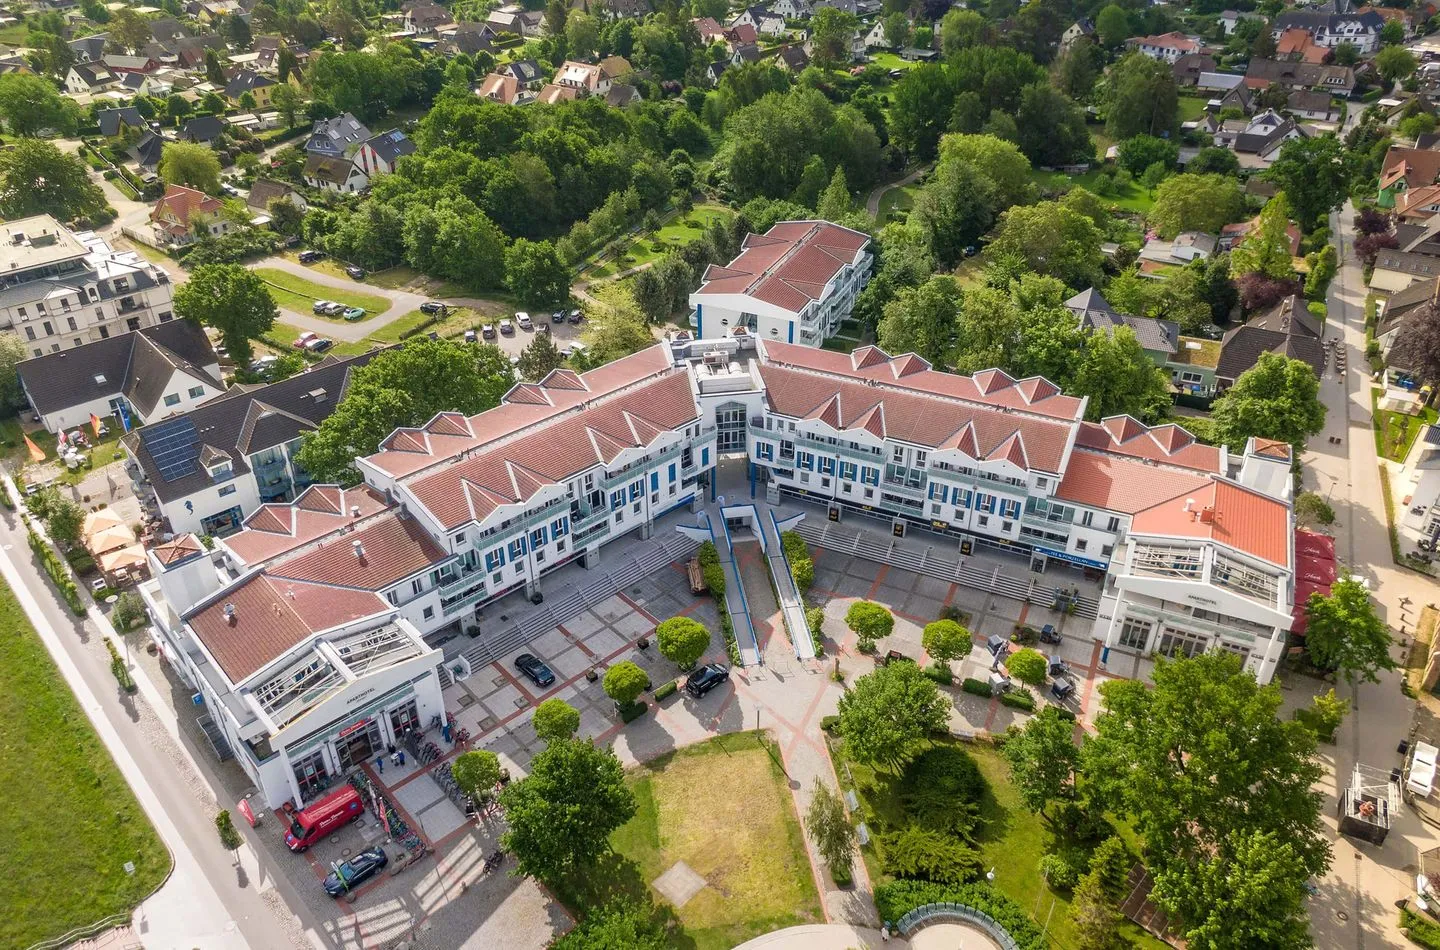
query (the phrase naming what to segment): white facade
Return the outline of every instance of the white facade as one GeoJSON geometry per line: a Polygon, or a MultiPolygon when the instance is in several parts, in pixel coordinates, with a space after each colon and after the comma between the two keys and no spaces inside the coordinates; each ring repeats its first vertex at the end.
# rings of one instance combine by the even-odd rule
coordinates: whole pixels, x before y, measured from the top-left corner
{"type": "MultiPolygon", "coordinates": [[[[153,413],[154,419],[140,420],[147,422],[163,418],[171,413],[187,411],[224,392],[212,382],[176,370],[172,375],[153,413]]],[[[92,413],[103,420],[115,412],[123,398],[117,391],[116,395],[94,399],[88,402],[47,413],[41,415],[41,423],[52,433],[82,428],[88,429],[92,413]]],[[[217,363],[214,368],[216,378],[220,377],[217,363]]]]}

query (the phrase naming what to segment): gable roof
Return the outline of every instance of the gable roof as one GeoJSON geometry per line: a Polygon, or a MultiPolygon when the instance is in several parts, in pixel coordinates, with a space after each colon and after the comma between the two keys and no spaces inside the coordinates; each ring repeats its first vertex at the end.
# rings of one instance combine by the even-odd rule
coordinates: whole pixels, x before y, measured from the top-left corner
{"type": "Polygon", "coordinates": [[[220,116],[196,116],[187,120],[182,127],[179,137],[198,143],[207,143],[213,140],[226,130],[226,124],[220,116]]]}
{"type": "Polygon", "coordinates": [[[1392,145],[1385,155],[1380,176],[1380,185],[1382,189],[1391,187],[1403,179],[1408,188],[1415,188],[1436,183],[1440,175],[1440,150],[1410,148],[1392,145]]]}
{"type": "Polygon", "coordinates": [[[247,206],[260,211],[268,211],[269,203],[274,199],[283,198],[295,193],[294,187],[287,183],[265,178],[257,178],[252,184],[246,200],[247,206]]]}
{"type": "Polygon", "coordinates": [[[242,96],[245,92],[276,85],[276,80],[247,69],[239,72],[225,85],[224,94],[227,98],[237,99],[242,96]]]}
{"type": "Polygon", "coordinates": [[[820,299],[828,282],[855,259],[858,252],[868,244],[869,238],[865,234],[824,221],[808,220],[779,222],[763,235],[751,233],[743,240],[741,253],[727,265],[708,265],[696,294],[747,295],[796,314],[812,301],[820,299]]]}
{"type": "Polygon", "coordinates": [[[302,173],[303,177],[314,178],[342,186],[350,177],[356,167],[350,159],[315,153],[311,153],[307,157],[302,173]]]}
{"type": "Polygon", "coordinates": [[[204,368],[219,363],[203,330],[192,321],[179,319],[20,362],[16,369],[36,411],[47,414],[123,393],[143,417],[150,417],[175,371],[182,372],[220,391],[222,384],[204,368]]]}
{"type": "Polygon", "coordinates": [[[312,127],[312,131],[305,144],[305,151],[326,151],[338,154],[351,147],[357,147],[366,140],[372,137],[370,131],[351,114],[347,112],[329,119],[317,120],[312,127]]]}
{"type": "Polygon", "coordinates": [[[1303,361],[1310,365],[1318,378],[1322,376],[1326,362],[1326,354],[1321,342],[1316,321],[1304,309],[1303,300],[1297,308],[1293,302],[1300,298],[1291,297],[1270,312],[1226,333],[1216,368],[1217,378],[1233,381],[1258,362],[1262,354],[1272,352],[1303,361]],[[1290,309],[1281,312],[1287,302],[1291,303],[1290,309]]]}
{"type": "Polygon", "coordinates": [[[159,162],[163,155],[164,138],[154,131],[146,131],[132,150],[138,164],[142,167],[152,169],[158,167],[159,162]]]}
{"type": "Polygon", "coordinates": [[[243,530],[216,541],[232,552],[243,565],[255,566],[288,553],[349,526],[370,519],[375,515],[392,507],[390,502],[376,490],[363,484],[347,489],[336,485],[312,485],[303,490],[292,502],[263,504],[245,519],[243,530]]]}
{"type": "Polygon", "coordinates": [[[178,228],[185,231],[189,231],[192,216],[197,213],[208,214],[218,213],[224,207],[221,201],[198,190],[175,184],[169,184],[163,197],[158,200],[150,215],[150,221],[167,225],[164,213],[168,211],[175,218],[178,228]]]}
{"type": "Polygon", "coordinates": [[[106,137],[111,137],[120,134],[121,128],[125,126],[142,129],[147,128],[147,124],[136,107],[132,106],[118,108],[97,110],[96,116],[101,134],[106,137]]]}
{"type": "Polygon", "coordinates": [[[386,164],[392,165],[401,157],[412,154],[416,151],[416,144],[401,129],[392,129],[372,137],[365,142],[386,164]]]}
{"type": "Polygon", "coordinates": [[[265,570],[274,577],[299,580],[365,590],[379,591],[446,559],[450,556],[435,543],[427,531],[413,518],[396,509],[392,509],[344,534],[333,533],[292,557],[270,563],[265,570]]]}
{"type": "Polygon", "coordinates": [[[1179,326],[1173,322],[1144,317],[1138,317],[1117,313],[1098,291],[1091,287],[1065,301],[1065,306],[1080,317],[1082,327],[1092,330],[1102,329],[1110,333],[1118,326],[1127,326],[1133,331],[1143,349],[1172,355],[1178,350],[1179,326]]]}

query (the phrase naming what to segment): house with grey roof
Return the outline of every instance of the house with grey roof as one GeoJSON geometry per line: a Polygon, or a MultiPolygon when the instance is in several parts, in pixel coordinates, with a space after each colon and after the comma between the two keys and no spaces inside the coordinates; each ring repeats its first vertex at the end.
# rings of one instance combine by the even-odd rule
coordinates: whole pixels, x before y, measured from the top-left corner
{"type": "Polygon", "coordinates": [[[1214,341],[1182,336],[1179,324],[1172,321],[1119,313],[1092,287],[1066,300],[1064,305],[1079,318],[1081,328],[1091,332],[1113,332],[1116,327],[1125,326],[1133,332],[1142,348],[1154,363],[1169,374],[1177,391],[1202,396],[1211,395],[1215,389],[1214,367],[1219,355],[1219,344],[1214,341]]]}
{"type": "Polygon", "coordinates": [[[1327,360],[1322,342],[1323,326],[1308,310],[1303,296],[1291,295],[1270,310],[1225,333],[1216,372],[1218,385],[1222,390],[1233,384],[1238,377],[1256,364],[1264,353],[1273,352],[1306,362],[1314,371],[1317,379],[1322,376],[1327,360]]]}
{"type": "Polygon", "coordinates": [[[108,138],[120,135],[125,128],[130,128],[143,130],[148,128],[148,124],[135,106],[130,106],[119,108],[97,110],[96,117],[101,135],[108,138]]]}
{"type": "Polygon", "coordinates": [[[372,137],[370,131],[351,114],[347,112],[339,116],[315,122],[310,136],[305,142],[304,151],[309,154],[335,158],[351,155],[367,140],[372,137]]]}

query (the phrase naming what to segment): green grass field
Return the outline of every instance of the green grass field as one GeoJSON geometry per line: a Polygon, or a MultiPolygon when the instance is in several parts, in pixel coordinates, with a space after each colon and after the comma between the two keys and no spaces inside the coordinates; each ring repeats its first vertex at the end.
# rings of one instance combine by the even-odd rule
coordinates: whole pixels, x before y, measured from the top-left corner
{"type": "Polygon", "coordinates": [[[1179,120],[1183,122],[1196,121],[1203,117],[1208,99],[1202,97],[1181,95],[1178,101],[1178,108],[1179,120]]]}
{"type": "Polygon", "coordinates": [[[607,278],[619,272],[657,260],[666,253],[696,240],[711,221],[730,218],[733,212],[719,205],[698,205],[685,215],[670,217],[654,235],[647,234],[639,235],[616,254],[597,264],[592,259],[582,270],[582,276],[591,280],[607,278]]]}
{"type": "Polygon", "coordinates": [[[874,64],[887,70],[900,69],[908,70],[918,65],[920,61],[904,59],[895,53],[886,51],[871,53],[871,59],[874,64]]]}
{"type": "MultiPolygon", "coordinates": [[[[1126,212],[1145,214],[1153,207],[1154,199],[1148,191],[1132,181],[1126,184],[1113,195],[1100,195],[1101,199],[1114,208],[1126,212]]],[[[1048,172],[1033,170],[1030,175],[1042,189],[1061,191],[1077,185],[1096,192],[1096,182],[1100,172],[1093,170],[1082,175],[1072,176],[1059,172],[1048,172]]]]}
{"type": "Polygon", "coordinates": [[[896,212],[908,212],[913,206],[916,197],[923,186],[917,183],[912,183],[902,187],[890,189],[881,195],[878,211],[877,224],[883,224],[889,221],[894,217],[896,212]]]}
{"type": "MultiPolygon", "coordinates": [[[[318,300],[332,300],[350,307],[361,307],[367,311],[367,317],[383,313],[391,307],[389,299],[360,291],[323,285],[275,268],[256,268],[252,271],[265,280],[277,305],[304,314],[311,314],[314,302],[318,300]]],[[[343,322],[340,318],[323,317],[338,322],[343,322]]]]}
{"type": "Polygon", "coordinates": [[[170,856],[8,587],[0,583],[0,751],[0,786],[6,790],[0,798],[0,888],[0,947],[24,947],[132,908],[162,883],[171,868],[170,856]],[[135,874],[126,874],[124,863],[134,862],[135,874]]]}
{"type": "Polygon", "coordinates": [[[790,926],[824,921],[800,826],[777,752],[761,733],[729,734],[671,753],[633,772],[629,778],[639,806],[635,816],[611,836],[615,853],[585,874],[574,890],[560,896],[574,909],[602,906],[609,898],[623,894],[644,896],[649,883],[682,859],[709,884],[682,908],[670,910],[685,932],[673,935],[677,946],[705,950],[724,950],[759,935],[790,926]]]}

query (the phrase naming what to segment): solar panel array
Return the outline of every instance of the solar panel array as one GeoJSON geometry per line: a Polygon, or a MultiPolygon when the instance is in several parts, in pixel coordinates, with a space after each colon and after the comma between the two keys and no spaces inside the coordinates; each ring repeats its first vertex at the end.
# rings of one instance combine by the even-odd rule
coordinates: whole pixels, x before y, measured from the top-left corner
{"type": "Polygon", "coordinates": [[[197,432],[193,422],[187,419],[175,419],[165,421],[147,428],[143,435],[143,440],[163,480],[170,482],[195,473],[199,450],[197,432]]]}

